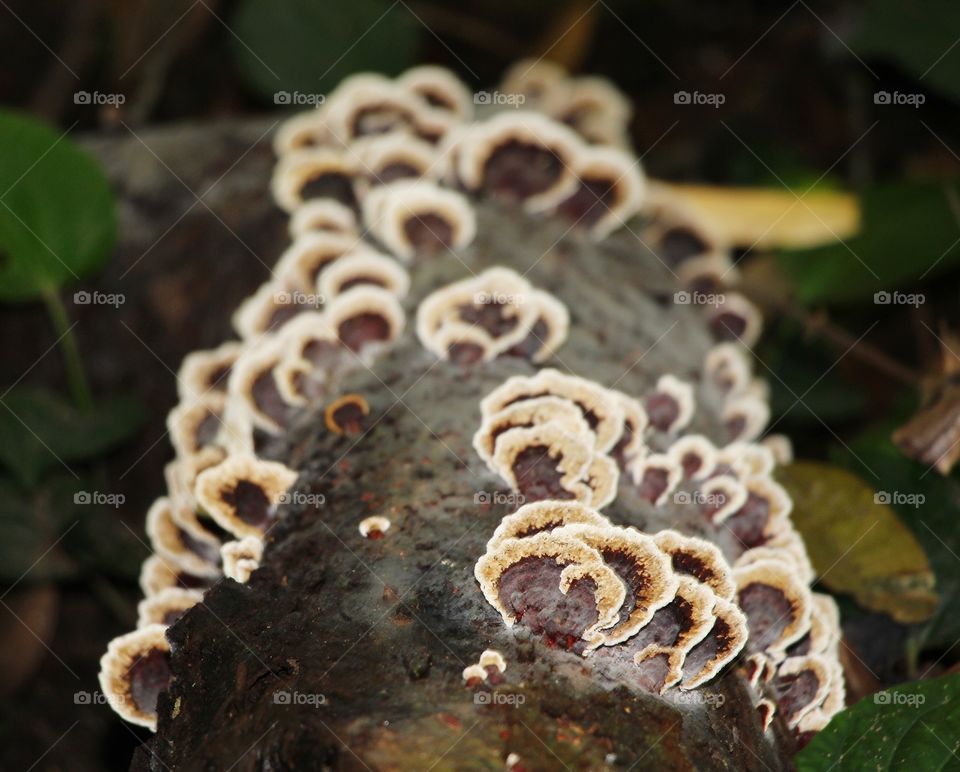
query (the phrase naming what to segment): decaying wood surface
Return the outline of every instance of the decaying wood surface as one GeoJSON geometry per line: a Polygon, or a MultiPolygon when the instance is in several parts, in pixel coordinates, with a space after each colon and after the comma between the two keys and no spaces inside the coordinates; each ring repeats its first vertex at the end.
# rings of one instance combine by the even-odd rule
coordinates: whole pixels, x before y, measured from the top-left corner
{"type": "MultiPolygon", "coordinates": [[[[672,303],[675,280],[633,233],[622,232],[598,247],[558,222],[531,219],[518,212],[487,204],[478,210],[478,239],[458,258],[442,255],[412,264],[406,330],[399,343],[370,368],[356,370],[332,393],[361,392],[372,406],[362,436],[338,436],[325,429],[321,404],[265,454],[301,471],[297,492],[323,495],[323,505],[288,505],[269,536],[263,565],[246,586],[224,579],[172,629],[174,684],[159,702],[159,733],[135,755],[137,770],[223,769],[250,770],[298,769],[503,770],[508,753],[518,754],[523,769],[781,769],[791,766],[779,723],[765,740],[744,680],[731,670],[683,702],[636,693],[588,674],[579,657],[549,648],[507,628],[479,591],[472,568],[508,506],[476,503],[476,493],[504,490],[471,449],[481,398],[511,374],[533,372],[531,364],[511,359],[470,368],[437,361],[415,338],[415,306],[430,290],[493,265],[509,265],[564,302],[572,314],[569,338],[549,364],[635,395],[648,391],[663,372],[687,379],[697,377],[711,339],[696,309],[672,303]],[[488,700],[465,687],[460,672],[490,646],[503,652],[508,663],[503,682],[488,700]],[[391,518],[393,525],[383,540],[364,539],[358,523],[373,513],[391,518]]],[[[267,192],[269,162],[265,139],[230,171],[222,143],[233,142],[239,157],[269,125],[259,123],[226,132],[155,132],[144,140],[204,164],[207,185],[227,170],[234,183],[210,195],[238,215],[236,235],[266,259],[286,246],[267,192]]],[[[199,257],[212,273],[203,315],[222,328],[237,304],[238,270],[265,271],[218,264],[209,234],[224,226],[207,212],[203,232],[178,244],[185,277],[199,257]]],[[[615,522],[653,531],[671,526],[622,482],[619,497],[604,512],[615,522]]],[[[137,140],[128,141],[128,154],[109,159],[114,177],[142,162],[162,171],[137,140]]],[[[126,211],[126,224],[152,234],[149,210],[126,211]]],[[[180,303],[181,290],[195,303],[198,291],[168,279],[170,303],[180,303]]],[[[702,410],[693,427],[720,440],[719,426],[702,410]]],[[[124,208],[136,207],[137,190],[127,190],[124,208]]],[[[168,334],[189,335],[182,324],[168,334]]]]}

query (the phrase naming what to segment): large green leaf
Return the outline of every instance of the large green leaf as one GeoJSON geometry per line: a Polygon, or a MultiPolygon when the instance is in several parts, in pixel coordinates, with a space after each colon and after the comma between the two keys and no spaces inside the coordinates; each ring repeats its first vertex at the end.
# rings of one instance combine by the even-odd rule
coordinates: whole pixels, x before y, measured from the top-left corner
{"type": "Polygon", "coordinates": [[[80,411],[51,391],[29,388],[16,388],[3,398],[0,408],[0,461],[27,487],[35,486],[44,473],[51,469],[61,469],[72,462],[90,459],[113,448],[134,434],[144,419],[140,402],[131,397],[120,397],[97,405],[88,411],[80,411]]]}
{"type": "Polygon", "coordinates": [[[960,97],[960,49],[956,48],[957,33],[960,28],[960,5],[954,0],[925,0],[921,4],[902,0],[871,0],[865,6],[859,33],[852,39],[852,46],[861,56],[887,59],[897,63],[918,79],[917,92],[933,87],[954,98],[960,97]]]}
{"type": "MultiPolygon", "coordinates": [[[[885,290],[909,293],[911,285],[955,266],[960,262],[960,221],[948,202],[946,183],[912,183],[879,186],[865,192],[862,197],[863,220],[861,233],[845,243],[834,243],[811,249],[783,252],[777,257],[793,279],[800,298],[807,303],[834,302],[873,302],[875,292],[885,290]]],[[[950,182],[953,192],[960,200],[960,185],[950,182]]]]}
{"type": "Polygon", "coordinates": [[[327,3],[310,0],[288,0],[278,3],[267,0],[242,0],[233,16],[232,27],[236,33],[233,47],[240,72],[254,88],[277,103],[288,104],[275,96],[283,92],[310,95],[325,94],[347,75],[362,71],[375,71],[395,75],[412,62],[420,24],[405,5],[381,0],[354,0],[344,3],[327,3]]]}
{"type": "Polygon", "coordinates": [[[814,462],[799,461],[778,469],[777,479],[790,493],[794,503],[792,519],[802,535],[820,582],[832,590],[850,594],[864,607],[889,614],[898,621],[906,623],[926,621],[937,608],[938,596],[933,592],[934,576],[922,547],[883,499],[888,497],[892,500],[896,491],[885,491],[879,500],[874,490],[857,477],[841,468],[814,462]]]}
{"type": "Polygon", "coordinates": [[[909,770],[916,772],[960,768],[960,759],[956,754],[960,741],[960,675],[907,684],[866,697],[853,707],[838,714],[795,758],[799,772],[819,772],[853,770],[868,770],[879,772],[890,770],[909,770]]]}
{"type": "Polygon", "coordinates": [[[94,271],[110,257],[116,234],[116,216],[113,197],[109,184],[96,162],[64,135],[30,118],[0,110],[0,300],[26,300],[94,271]]]}

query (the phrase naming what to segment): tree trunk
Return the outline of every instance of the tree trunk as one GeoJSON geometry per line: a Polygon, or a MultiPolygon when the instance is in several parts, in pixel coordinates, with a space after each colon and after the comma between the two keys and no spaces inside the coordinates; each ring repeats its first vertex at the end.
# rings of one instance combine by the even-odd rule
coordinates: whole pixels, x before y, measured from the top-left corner
{"type": "MultiPolygon", "coordinates": [[[[167,633],[173,644],[173,685],[160,699],[158,734],[137,753],[133,768],[156,770],[204,769],[263,770],[294,769],[503,770],[509,754],[518,754],[520,769],[781,769],[789,766],[790,742],[778,721],[765,737],[744,678],[731,668],[702,688],[697,705],[634,691],[590,673],[576,654],[555,650],[506,625],[485,601],[473,576],[474,565],[508,506],[475,502],[476,493],[502,490],[505,484],[485,467],[471,446],[482,397],[511,375],[532,373],[535,367],[514,357],[469,367],[439,361],[418,342],[413,328],[417,304],[433,289],[496,264],[511,267],[564,302],[572,314],[569,337],[549,364],[637,396],[650,390],[664,372],[688,380],[697,378],[712,339],[697,309],[672,303],[675,280],[632,232],[621,232],[596,246],[558,221],[530,218],[517,209],[478,204],[478,237],[458,258],[446,254],[412,264],[406,329],[399,342],[368,369],[353,371],[330,395],[362,393],[372,407],[361,435],[339,436],[326,429],[321,405],[301,416],[291,431],[264,454],[301,472],[295,490],[325,496],[324,505],[287,505],[267,539],[264,560],[247,585],[223,579],[167,633]],[[509,664],[492,700],[466,687],[460,673],[489,646],[502,652],[509,664]],[[357,524],[373,514],[389,517],[393,525],[380,541],[363,538],[357,524]]],[[[624,475],[617,499],[604,511],[613,522],[652,531],[676,525],[643,501],[624,475]]],[[[723,445],[725,437],[714,405],[699,405],[693,427],[723,445]]]]}

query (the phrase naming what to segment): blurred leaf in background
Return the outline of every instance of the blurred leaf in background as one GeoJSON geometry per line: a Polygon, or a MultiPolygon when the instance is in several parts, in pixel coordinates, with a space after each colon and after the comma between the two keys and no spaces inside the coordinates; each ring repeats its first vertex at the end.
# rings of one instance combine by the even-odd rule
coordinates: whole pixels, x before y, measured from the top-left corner
{"type": "Polygon", "coordinates": [[[91,460],[112,449],[133,436],[143,423],[144,413],[141,404],[133,397],[118,397],[82,412],[54,393],[43,389],[17,387],[4,397],[5,410],[0,411],[0,464],[6,467],[24,487],[30,488],[38,484],[43,475],[50,470],[61,469],[63,463],[91,460]]]}
{"type": "Polygon", "coordinates": [[[0,209],[0,300],[15,301],[30,300],[95,271],[109,259],[116,236],[116,216],[113,196],[108,182],[97,163],[63,134],[31,118],[6,111],[0,111],[0,209]]]}
{"type": "Polygon", "coordinates": [[[777,469],[777,480],[786,488],[795,503],[791,515],[794,524],[803,537],[819,581],[831,590],[850,594],[865,608],[888,613],[898,622],[917,623],[929,619],[937,607],[938,597],[934,591],[934,575],[921,546],[887,503],[895,492],[884,490],[878,493],[858,477],[839,467],[810,461],[798,461],[777,469]]]}
{"type": "MultiPolygon", "coordinates": [[[[889,436],[897,420],[892,420],[874,426],[848,442],[851,451],[879,476],[878,487],[900,494],[891,500],[891,505],[925,548],[937,577],[937,591],[940,596],[940,603],[936,612],[924,626],[915,631],[918,645],[923,648],[951,647],[960,637],[960,616],[956,613],[960,604],[960,530],[957,526],[957,513],[960,509],[960,483],[955,476],[944,477],[923,465],[906,458],[892,443],[889,436]]],[[[834,462],[852,469],[861,463],[845,448],[836,447],[830,454],[834,462]]]]}
{"type": "Polygon", "coordinates": [[[901,0],[871,0],[866,5],[858,34],[853,38],[852,47],[865,57],[886,58],[898,64],[918,79],[921,85],[926,84],[955,99],[960,97],[960,50],[956,49],[957,32],[960,27],[960,5],[954,0],[926,0],[920,4],[901,0]]]}
{"type": "Polygon", "coordinates": [[[799,299],[808,304],[831,302],[872,302],[877,291],[894,290],[905,292],[907,288],[956,266],[960,260],[960,209],[957,183],[911,182],[879,185],[864,192],[861,198],[863,220],[861,234],[847,241],[814,248],[780,253],[779,260],[794,281],[799,299]]]}
{"type": "Polygon", "coordinates": [[[361,72],[372,71],[395,75],[412,64],[420,28],[419,22],[405,6],[385,0],[353,0],[347,3],[322,3],[311,0],[289,0],[281,4],[265,0],[242,0],[233,16],[232,26],[235,31],[233,49],[238,68],[244,78],[257,92],[278,104],[290,104],[277,95],[283,92],[311,95],[328,93],[345,77],[361,72]]]}
{"type": "Polygon", "coordinates": [[[756,368],[759,375],[767,378],[770,386],[770,407],[778,425],[783,422],[782,430],[791,429],[799,430],[813,428],[818,434],[825,424],[833,428],[837,423],[861,419],[869,407],[869,397],[862,387],[846,381],[835,367],[839,354],[817,339],[811,339],[801,325],[789,320],[779,320],[763,337],[758,353],[762,366],[756,368]]]}

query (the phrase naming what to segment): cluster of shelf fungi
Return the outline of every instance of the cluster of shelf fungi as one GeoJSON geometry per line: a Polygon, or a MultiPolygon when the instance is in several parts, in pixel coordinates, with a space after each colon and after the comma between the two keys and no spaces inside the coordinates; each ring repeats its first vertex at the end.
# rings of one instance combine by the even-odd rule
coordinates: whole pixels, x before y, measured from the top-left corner
{"type": "MultiPolygon", "coordinates": [[[[167,630],[223,578],[245,584],[260,564],[279,510],[298,494],[298,472],[263,451],[308,412],[323,414],[321,430],[362,439],[371,408],[362,394],[344,393],[338,385],[350,374],[372,366],[404,336],[414,336],[431,355],[467,372],[505,358],[523,359],[539,369],[505,379],[478,404],[473,450],[518,503],[490,536],[485,553],[476,555],[475,587],[506,626],[527,631],[547,646],[577,655],[596,678],[667,698],[693,691],[726,670],[742,673],[765,731],[778,716],[800,739],[821,729],[844,704],[837,605],[809,588],[814,576],[803,542],[790,522],[791,499],[772,477],[776,464],[790,462],[789,442],[777,435],[760,439],[769,417],[766,385],[752,374],[750,347],[760,334],[760,314],[734,289],[736,273],[727,245],[664,187],[646,178],[626,139],[631,107],[615,88],[600,78],[572,78],[548,62],[521,62],[506,75],[499,91],[523,96],[522,108],[487,106],[476,115],[473,94],[447,70],[419,66],[394,79],[364,73],[345,80],[318,109],[290,118],[274,136],[277,163],[270,187],[276,204],[289,214],[290,240],[270,278],[232,317],[238,339],[187,356],[178,375],[180,401],[167,420],[175,457],[166,470],[167,495],[157,500],[146,517],[153,554],[143,565],[138,629],[111,642],[101,662],[101,685],[110,704],[125,720],[156,729],[158,697],[171,679],[167,630]],[[533,228],[547,219],[563,221],[574,238],[598,242],[639,221],[647,241],[677,279],[677,290],[715,294],[719,301],[696,309],[714,341],[694,379],[663,372],[648,392],[634,395],[558,369],[576,314],[560,298],[531,282],[515,265],[497,265],[475,274],[459,257],[476,238],[478,201],[521,211],[533,228]],[[647,533],[602,514],[626,489],[675,527],[647,533]],[[411,298],[411,273],[427,261],[463,262],[463,278],[411,298]],[[698,412],[708,412],[719,428],[711,437],[690,428],[698,412]],[[417,314],[408,330],[406,306],[417,314]]],[[[463,675],[468,689],[501,677],[510,658],[490,648],[463,675]]],[[[379,514],[356,522],[362,538],[390,539],[391,520],[379,514]]]]}

